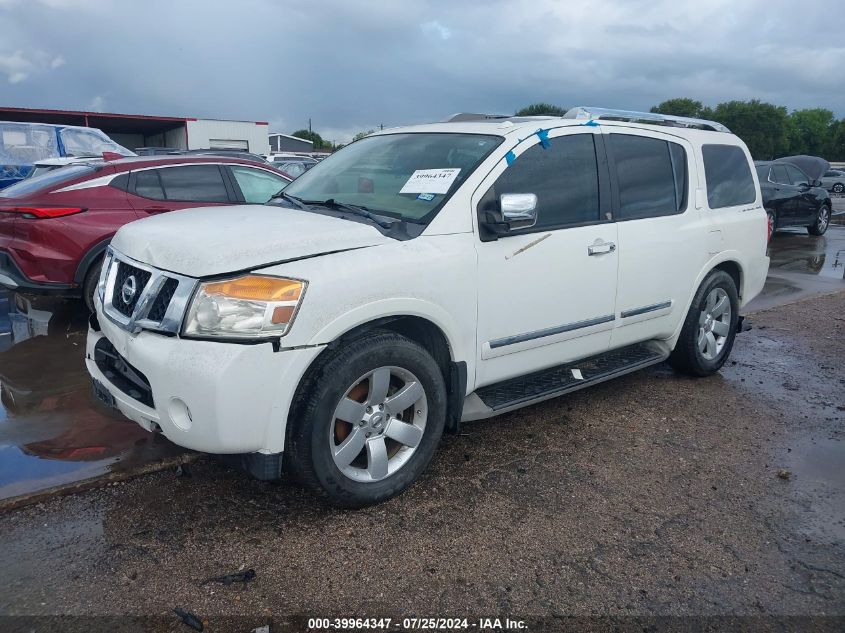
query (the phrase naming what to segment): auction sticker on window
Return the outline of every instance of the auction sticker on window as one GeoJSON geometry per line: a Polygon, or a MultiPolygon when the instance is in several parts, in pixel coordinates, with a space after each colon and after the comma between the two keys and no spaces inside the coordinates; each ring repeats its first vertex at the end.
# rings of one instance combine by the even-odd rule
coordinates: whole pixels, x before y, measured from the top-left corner
{"type": "Polygon", "coordinates": [[[460,172],[460,168],[445,168],[439,169],[416,170],[400,190],[399,194],[412,193],[417,194],[421,193],[438,194],[445,194],[460,172]]]}

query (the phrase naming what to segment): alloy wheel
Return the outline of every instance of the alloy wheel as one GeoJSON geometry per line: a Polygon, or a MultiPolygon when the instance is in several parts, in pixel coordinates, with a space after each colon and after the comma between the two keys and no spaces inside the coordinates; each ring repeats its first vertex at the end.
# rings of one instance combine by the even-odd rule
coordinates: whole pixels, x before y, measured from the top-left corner
{"type": "Polygon", "coordinates": [[[727,293],[723,288],[717,287],[710,291],[707,297],[704,308],[700,311],[697,345],[700,352],[705,359],[711,361],[717,358],[724,347],[730,332],[732,317],[731,303],[727,293]]]}
{"type": "Polygon", "coordinates": [[[823,205],[819,211],[818,217],[817,226],[819,233],[823,233],[826,229],[828,225],[830,217],[830,212],[828,208],[823,205]]]}
{"type": "Polygon", "coordinates": [[[347,477],[358,482],[374,482],[382,480],[394,474],[405,465],[417,449],[424,434],[428,413],[427,399],[422,383],[412,372],[400,367],[383,366],[363,375],[350,386],[335,408],[333,424],[329,425],[330,448],[335,465],[347,477]]]}

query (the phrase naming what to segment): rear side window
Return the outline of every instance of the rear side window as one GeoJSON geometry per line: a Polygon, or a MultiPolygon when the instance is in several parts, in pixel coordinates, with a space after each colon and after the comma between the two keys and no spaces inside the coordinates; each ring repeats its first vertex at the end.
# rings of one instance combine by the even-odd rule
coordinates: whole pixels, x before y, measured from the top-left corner
{"type": "Polygon", "coordinates": [[[711,209],[721,208],[753,203],[756,199],[756,192],[751,171],[745,154],[739,146],[707,144],[702,146],[702,150],[707,188],[708,204],[711,209]]]}
{"type": "Polygon", "coordinates": [[[619,205],[615,216],[617,220],[625,220],[670,215],[682,212],[686,205],[687,173],[685,149],[678,144],[655,138],[614,133],[609,135],[619,193],[619,205]]]}
{"type": "Polygon", "coordinates": [[[217,165],[190,165],[186,166],[164,168],[157,170],[166,199],[180,201],[219,202],[230,202],[221,171],[217,165]]]}
{"type": "Polygon", "coordinates": [[[782,165],[773,165],[771,170],[771,174],[773,182],[777,184],[791,184],[786,168],[782,165]]]}
{"type": "Polygon", "coordinates": [[[136,173],[135,190],[136,195],[147,198],[159,200],[165,200],[164,192],[160,182],[158,170],[151,169],[136,173]]]}
{"type": "Polygon", "coordinates": [[[525,151],[499,177],[485,195],[480,204],[482,210],[495,203],[502,194],[515,193],[534,193],[538,196],[537,222],[531,231],[599,221],[599,187],[596,154],[593,134],[584,133],[552,138],[548,150],[538,144],[525,151]]]}
{"type": "Polygon", "coordinates": [[[791,182],[795,185],[808,184],[809,180],[807,176],[799,169],[791,165],[786,165],[786,169],[789,174],[791,182]]]}

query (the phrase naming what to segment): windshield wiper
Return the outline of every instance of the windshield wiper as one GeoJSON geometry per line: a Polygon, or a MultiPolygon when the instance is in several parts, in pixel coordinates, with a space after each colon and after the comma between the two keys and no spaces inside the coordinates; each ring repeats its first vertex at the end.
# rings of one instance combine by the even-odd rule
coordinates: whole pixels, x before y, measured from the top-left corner
{"type": "Polygon", "coordinates": [[[303,201],[305,204],[323,206],[333,209],[345,211],[361,217],[367,218],[382,228],[386,229],[390,229],[397,220],[387,221],[383,217],[373,213],[366,206],[348,204],[339,202],[333,199],[328,199],[324,201],[303,201]]]}
{"type": "Polygon", "coordinates": [[[273,195],[271,199],[277,198],[281,198],[292,203],[295,206],[301,210],[308,211],[312,211],[301,199],[294,196],[287,194],[283,189],[273,195]]]}

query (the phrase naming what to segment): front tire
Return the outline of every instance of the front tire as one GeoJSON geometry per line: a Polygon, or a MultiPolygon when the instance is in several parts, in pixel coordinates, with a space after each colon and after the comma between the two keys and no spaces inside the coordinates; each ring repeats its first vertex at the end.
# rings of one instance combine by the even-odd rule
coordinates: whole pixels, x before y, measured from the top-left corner
{"type": "Polygon", "coordinates": [[[733,278],[724,271],[716,270],[711,273],[700,286],[694,297],[677,343],[669,358],[670,365],[679,372],[697,376],[707,376],[716,372],[722,367],[730,353],[735,339],[739,307],[738,292],[733,278]]]}
{"type": "Polygon", "coordinates": [[[316,494],[334,505],[355,508],[382,502],[402,492],[415,482],[430,462],[442,435],[445,423],[447,396],[443,374],[432,356],[416,342],[390,331],[377,331],[352,340],[327,355],[301,386],[290,422],[287,451],[291,468],[298,479],[316,494]]]}
{"type": "Polygon", "coordinates": [[[831,214],[831,209],[825,204],[821,204],[814,223],[807,228],[809,234],[817,236],[823,235],[827,230],[829,226],[831,214]]]}
{"type": "Polygon", "coordinates": [[[835,183],[832,188],[833,193],[840,194],[845,193],[845,184],[841,183],[835,183]]]}
{"type": "Polygon", "coordinates": [[[104,259],[100,258],[93,264],[89,268],[85,276],[82,287],[82,297],[87,308],[92,314],[95,310],[95,299],[101,271],[104,259]]]}

